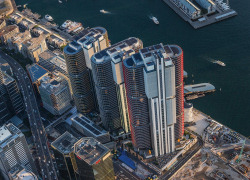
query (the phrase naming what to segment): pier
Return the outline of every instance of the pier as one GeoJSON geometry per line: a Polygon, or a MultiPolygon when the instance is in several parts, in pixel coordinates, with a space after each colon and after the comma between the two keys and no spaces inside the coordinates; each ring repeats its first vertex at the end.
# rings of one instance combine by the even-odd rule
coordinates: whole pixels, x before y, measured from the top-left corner
{"type": "Polygon", "coordinates": [[[192,19],[183,11],[178,7],[170,0],[162,0],[171,8],[185,21],[186,21],[195,29],[201,28],[208,25],[219,22],[220,21],[224,20],[237,15],[237,12],[231,9],[224,11],[223,11],[217,7],[215,13],[210,15],[203,15],[197,19],[192,19]]]}

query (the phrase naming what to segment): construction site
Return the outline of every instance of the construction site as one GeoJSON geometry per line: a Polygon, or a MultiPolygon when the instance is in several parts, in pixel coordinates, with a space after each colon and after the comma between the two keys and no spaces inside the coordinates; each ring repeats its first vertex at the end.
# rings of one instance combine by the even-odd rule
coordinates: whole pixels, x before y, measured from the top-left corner
{"type": "Polygon", "coordinates": [[[195,109],[194,108],[192,114],[193,120],[191,124],[190,122],[186,128],[195,133],[203,139],[204,145],[174,176],[172,176],[172,179],[182,179],[186,180],[191,179],[205,179],[232,180],[237,179],[241,180],[246,179],[246,180],[250,179],[250,140],[237,132],[221,124],[213,119],[209,116],[195,109]]]}

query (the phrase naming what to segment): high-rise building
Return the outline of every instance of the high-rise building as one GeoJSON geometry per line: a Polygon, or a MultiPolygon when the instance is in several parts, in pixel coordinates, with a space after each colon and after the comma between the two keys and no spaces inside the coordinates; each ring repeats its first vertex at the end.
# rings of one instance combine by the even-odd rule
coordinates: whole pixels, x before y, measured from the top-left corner
{"type": "Polygon", "coordinates": [[[38,180],[37,176],[32,172],[27,170],[22,166],[18,164],[12,168],[9,172],[8,174],[10,179],[11,180],[38,180]]]}
{"type": "Polygon", "coordinates": [[[73,166],[75,171],[78,175],[78,179],[81,180],[114,180],[115,178],[114,170],[110,150],[92,137],[87,137],[81,139],[75,143],[74,148],[73,154],[71,155],[71,159],[73,163],[73,166]]]}
{"type": "Polygon", "coordinates": [[[53,142],[51,144],[54,154],[58,170],[59,170],[59,176],[64,179],[71,180],[76,180],[76,175],[73,169],[73,166],[70,157],[70,153],[74,152],[73,151],[74,144],[79,140],[73,136],[73,135],[66,131],[66,132],[59,137],[53,142]]]}
{"type": "Polygon", "coordinates": [[[175,145],[175,132],[180,133],[182,125],[183,111],[182,106],[183,102],[183,58],[181,48],[173,45],[168,46],[164,46],[161,44],[142,49],[136,54],[135,54],[123,61],[123,70],[126,89],[128,106],[131,126],[131,133],[133,145],[137,148],[142,149],[147,148],[145,149],[153,148],[156,156],[162,155],[174,151],[175,145]]]}
{"type": "Polygon", "coordinates": [[[126,92],[127,97],[128,109],[130,119],[131,135],[133,144],[135,148],[142,149],[151,149],[150,123],[149,114],[148,100],[145,92],[144,75],[143,71],[144,63],[140,53],[137,53],[128,58],[123,61],[123,69],[126,92]]]}
{"type": "Polygon", "coordinates": [[[71,101],[71,97],[70,90],[68,83],[64,77],[59,75],[57,76],[53,74],[46,74],[48,75],[42,77],[40,81],[39,90],[41,98],[43,103],[43,107],[47,110],[54,115],[60,115],[62,114],[70,108],[72,107],[70,101],[71,101]]]}
{"type": "Polygon", "coordinates": [[[175,45],[165,45],[164,48],[167,54],[171,57],[172,61],[175,66],[175,74],[176,94],[176,114],[175,133],[175,139],[178,139],[182,137],[184,133],[184,92],[183,73],[183,52],[181,48],[179,46],[175,45]]]}
{"type": "Polygon", "coordinates": [[[130,132],[128,111],[126,95],[123,75],[122,64],[123,59],[127,58],[139,50],[143,45],[141,41],[137,38],[132,37],[115,44],[108,48],[93,55],[91,61],[92,59],[92,71],[95,87],[98,103],[100,111],[100,116],[102,120],[104,127],[108,130],[112,131],[121,127],[125,130],[126,133],[130,132]]]}
{"type": "Polygon", "coordinates": [[[9,111],[13,112],[13,114],[17,114],[22,111],[24,110],[24,106],[21,94],[19,90],[19,88],[15,79],[6,73],[3,72],[4,80],[5,91],[6,97],[5,95],[6,102],[9,107],[9,111]]]}
{"type": "Polygon", "coordinates": [[[8,107],[5,100],[5,96],[6,96],[4,92],[5,92],[5,88],[4,83],[3,74],[0,68],[0,125],[3,125],[11,116],[10,111],[9,113],[8,107]]]}
{"type": "Polygon", "coordinates": [[[68,44],[64,49],[64,54],[66,61],[67,68],[73,91],[74,100],[78,111],[85,114],[90,112],[96,109],[96,102],[94,89],[92,81],[91,68],[91,64],[90,59],[94,53],[96,53],[106,48],[108,39],[107,38],[107,30],[101,27],[95,27],[97,28],[88,29],[84,30],[77,38],[76,40],[68,44]]]}
{"type": "Polygon", "coordinates": [[[175,151],[174,123],[176,122],[176,110],[175,87],[175,68],[171,59],[166,53],[161,43],[157,45],[145,48],[140,51],[144,62],[144,76],[145,90],[148,100],[150,119],[151,134],[152,148],[154,149],[155,157],[159,156],[175,151]]]}
{"type": "Polygon", "coordinates": [[[24,134],[16,127],[12,124],[6,124],[8,125],[3,125],[0,129],[0,135],[1,133],[0,140],[0,172],[4,178],[5,179],[9,179],[8,174],[9,171],[18,164],[22,166],[29,171],[33,172],[33,173],[37,174],[36,168],[27,144],[24,134]]]}

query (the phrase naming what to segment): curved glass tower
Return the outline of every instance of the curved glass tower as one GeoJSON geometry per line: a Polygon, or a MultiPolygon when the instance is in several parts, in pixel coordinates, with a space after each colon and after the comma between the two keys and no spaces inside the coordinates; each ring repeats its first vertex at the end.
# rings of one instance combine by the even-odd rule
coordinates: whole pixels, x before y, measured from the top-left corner
{"type": "Polygon", "coordinates": [[[87,29],[82,32],[76,40],[68,44],[64,49],[64,54],[66,61],[67,68],[72,88],[76,107],[78,111],[85,114],[95,110],[96,105],[95,94],[93,87],[91,71],[91,66],[90,59],[94,53],[96,53],[103,49],[107,48],[107,32],[104,28],[100,27],[95,27],[97,28],[87,29]]]}

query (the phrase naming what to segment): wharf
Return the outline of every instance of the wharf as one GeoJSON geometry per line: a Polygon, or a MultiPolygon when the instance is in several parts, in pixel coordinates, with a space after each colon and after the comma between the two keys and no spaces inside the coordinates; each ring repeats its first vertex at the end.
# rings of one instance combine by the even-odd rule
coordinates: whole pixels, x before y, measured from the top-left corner
{"type": "Polygon", "coordinates": [[[211,24],[216,23],[218,22],[226,19],[237,15],[237,12],[231,9],[224,11],[223,11],[218,8],[216,8],[216,13],[211,15],[204,15],[199,18],[200,19],[205,19],[202,21],[197,20],[199,19],[193,20],[189,17],[179,8],[170,0],[163,0],[166,4],[174,10],[183,20],[188,22],[194,29],[197,29],[211,24]]]}
{"type": "Polygon", "coordinates": [[[213,92],[215,91],[215,87],[211,84],[207,83],[201,83],[199,84],[189,85],[185,85],[184,88],[184,95],[198,94],[202,94],[206,93],[213,92]]]}

